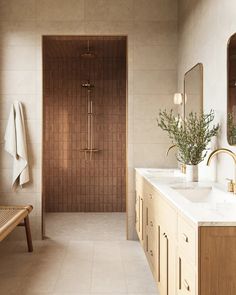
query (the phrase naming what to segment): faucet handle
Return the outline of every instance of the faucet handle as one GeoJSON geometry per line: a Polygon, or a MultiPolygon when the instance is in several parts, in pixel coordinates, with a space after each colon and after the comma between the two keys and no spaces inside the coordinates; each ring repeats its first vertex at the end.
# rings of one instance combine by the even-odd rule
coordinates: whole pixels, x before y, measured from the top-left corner
{"type": "Polygon", "coordinates": [[[226,178],[227,181],[228,179],[228,184],[227,188],[228,192],[235,192],[235,181],[234,183],[233,179],[226,178]]]}

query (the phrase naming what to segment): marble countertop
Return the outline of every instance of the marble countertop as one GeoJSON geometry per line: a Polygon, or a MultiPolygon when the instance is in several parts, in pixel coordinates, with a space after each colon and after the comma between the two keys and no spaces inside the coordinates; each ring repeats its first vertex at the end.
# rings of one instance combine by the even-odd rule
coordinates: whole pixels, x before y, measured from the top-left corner
{"type": "Polygon", "coordinates": [[[176,169],[162,169],[140,168],[135,168],[136,172],[142,176],[155,188],[172,204],[184,215],[190,219],[194,223],[199,226],[236,226],[236,197],[234,194],[226,192],[226,188],[215,182],[187,182],[185,175],[176,169]],[[173,187],[177,187],[185,189],[195,189],[210,188],[215,189],[219,196],[218,198],[221,198],[221,194],[226,197],[223,201],[217,202],[191,202],[173,187]]]}

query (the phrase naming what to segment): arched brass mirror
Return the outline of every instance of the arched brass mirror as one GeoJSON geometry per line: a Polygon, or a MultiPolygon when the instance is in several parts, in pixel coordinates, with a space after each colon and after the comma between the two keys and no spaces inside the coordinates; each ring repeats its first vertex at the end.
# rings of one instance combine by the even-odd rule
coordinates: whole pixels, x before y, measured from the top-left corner
{"type": "Polygon", "coordinates": [[[187,115],[191,112],[199,114],[203,112],[203,65],[202,63],[198,63],[188,71],[185,73],[184,78],[184,102],[185,100],[184,109],[184,117],[189,116],[187,115]]]}
{"type": "Polygon", "coordinates": [[[227,55],[228,63],[228,70],[227,85],[228,91],[227,104],[227,135],[228,143],[231,145],[236,145],[236,34],[233,34],[229,40],[228,45],[228,57],[227,55]]]}

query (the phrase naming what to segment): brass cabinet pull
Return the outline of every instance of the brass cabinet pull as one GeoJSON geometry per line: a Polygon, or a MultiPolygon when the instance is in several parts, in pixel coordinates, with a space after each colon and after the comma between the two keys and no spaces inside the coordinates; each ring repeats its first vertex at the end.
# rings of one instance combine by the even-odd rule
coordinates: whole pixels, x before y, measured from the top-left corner
{"type": "Polygon", "coordinates": [[[150,226],[153,227],[153,223],[154,222],[150,221],[150,226]]]}
{"type": "Polygon", "coordinates": [[[139,217],[140,221],[140,225],[139,223],[140,227],[141,239],[142,240],[144,239],[143,234],[143,214],[144,216],[143,211],[143,200],[144,199],[140,198],[140,215],[139,217]]]}
{"type": "Polygon", "coordinates": [[[190,287],[187,281],[188,280],[184,280],[184,286],[187,291],[190,291],[190,287]]]}
{"type": "Polygon", "coordinates": [[[166,241],[167,253],[167,258],[166,256],[167,264],[167,275],[166,273],[167,277],[167,293],[165,294],[169,295],[169,241],[168,236],[169,235],[165,234],[166,241]]]}
{"type": "Polygon", "coordinates": [[[153,198],[152,194],[149,194],[150,198],[152,199],[153,198]]]}
{"type": "Polygon", "coordinates": [[[149,242],[148,235],[146,235],[146,252],[148,252],[149,248],[149,242]]]}
{"type": "Polygon", "coordinates": [[[148,226],[148,208],[146,208],[146,226],[148,226]]]}
{"type": "Polygon", "coordinates": [[[157,279],[159,283],[160,281],[160,257],[161,257],[160,253],[161,255],[160,250],[160,226],[158,226],[158,250],[157,248],[158,254],[158,276],[157,279]]]}
{"type": "Polygon", "coordinates": [[[180,256],[179,259],[179,290],[181,290],[181,286],[182,274],[182,262],[180,256]]]}
{"type": "Polygon", "coordinates": [[[150,255],[153,256],[153,252],[154,251],[150,250],[150,255]]]}
{"type": "Polygon", "coordinates": [[[189,239],[187,235],[183,233],[182,232],[182,237],[185,242],[188,243],[189,241],[189,239]]]}

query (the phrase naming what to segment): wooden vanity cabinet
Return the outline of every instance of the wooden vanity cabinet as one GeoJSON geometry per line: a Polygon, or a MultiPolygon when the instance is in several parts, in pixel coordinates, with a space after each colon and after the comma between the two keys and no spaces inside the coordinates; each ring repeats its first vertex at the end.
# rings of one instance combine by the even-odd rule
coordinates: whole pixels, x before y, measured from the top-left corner
{"type": "MultiPolygon", "coordinates": [[[[191,250],[184,243],[183,239],[187,234],[189,237],[190,245],[195,242],[195,238],[192,243],[193,234],[184,220],[180,219],[176,209],[150,184],[144,179],[137,177],[136,180],[136,228],[138,236],[147,258],[151,270],[156,281],[161,295],[180,295],[185,294],[185,289],[181,286],[187,286],[187,282],[190,281],[185,273],[186,273],[186,267],[185,250],[188,256],[192,256],[191,250]],[[178,250],[178,241],[181,237],[181,241],[179,244],[180,248],[183,248],[184,257],[178,250]],[[178,235],[178,230],[184,233],[178,235]],[[177,279],[179,280],[179,284],[177,284],[177,279]],[[180,274],[178,270],[182,271],[180,274]]],[[[186,293],[189,294],[196,294],[194,293],[186,293]]]]}
{"type": "Polygon", "coordinates": [[[152,272],[158,287],[160,295],[236,295],[236,226],[198,226],[189,219],[155,188],[146,180],[137,174],[136,183],[136,227],[139,238],[144,250],[152,272]]]}
{"type": "Polygon", "coordinates": [[[175,282],[176,274],[176,254],[177,220],[177,213],[175,209],[162,198],[159,192],[150,185],[147,181],[136,178],[136,225],[137,233],[144,250],[152,272],[162,295],[176,295],[176,286],[175,282]]]}

